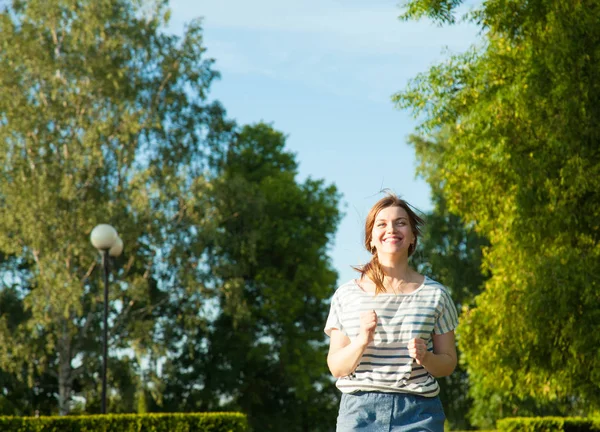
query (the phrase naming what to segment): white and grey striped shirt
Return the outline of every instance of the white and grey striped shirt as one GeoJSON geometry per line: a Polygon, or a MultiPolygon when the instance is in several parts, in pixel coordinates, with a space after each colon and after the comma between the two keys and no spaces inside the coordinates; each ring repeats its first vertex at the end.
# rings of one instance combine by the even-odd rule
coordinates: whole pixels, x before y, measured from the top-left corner
{"type": "Polygon", "coordinates": [[[400,294],[381,293],[377,295],[363,291],[355,279],[339,287],[332,297],[330,311],[325,328],[325,333],[330,335],[332,329],[339,329],[352,340],[358,336],[360,324],[360,313],[364,311],[375,310],[378,322],[373,341],[368,345],[355,371],[351,375],[338,379],[336,386],[344,393],[360,391],[406,392],[434,398],[439,392],[439,386],[435,378],[409,356],[407,346],[410,339],[418,337],[427,340],[428,351],[433,351],[433,334],[442,334],[454,330],[458,324],[457,311],[448,291],[444,286],[430,278],[425,277],[423,284],[410,294],[400,294]]]}

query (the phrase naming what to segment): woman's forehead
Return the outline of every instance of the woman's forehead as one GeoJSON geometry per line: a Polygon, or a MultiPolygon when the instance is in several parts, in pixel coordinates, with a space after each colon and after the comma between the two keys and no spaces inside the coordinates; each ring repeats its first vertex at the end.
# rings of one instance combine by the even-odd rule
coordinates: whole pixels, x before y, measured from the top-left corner
{"type": "Polygon", "coordinates": [[[405,209],[401,207],[397,206],[391,206],[380,210],[376,215],[375,220],[384,219],[389,220],[387,219],[392,219],[392,220],[400,218],[404,218],[408,219],[408,215],[405,209]]]}

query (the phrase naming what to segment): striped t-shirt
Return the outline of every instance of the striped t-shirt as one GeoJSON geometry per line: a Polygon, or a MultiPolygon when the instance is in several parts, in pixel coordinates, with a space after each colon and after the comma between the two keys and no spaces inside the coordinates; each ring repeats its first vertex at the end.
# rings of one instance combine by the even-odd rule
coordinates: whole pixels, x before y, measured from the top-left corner
{"type": "Polygon", "coordinates": [[[434,377],[409,356],[407,345],[410,340],[417,337],[427,340],[428,351],[433,351],[433,334],[442,334],[454,330],[458,324],[457,311],[448,291],[444,286],[426,276],[421,286],[411,293],[405,294],[381,293],[377,295],[363,291],[355,279],[337,288],[332,298],[330,309],[324,332],[330,335],[332,329],[339,329],[352,340],[358,336],[360,325],[360,313],[364,311],[375,310],[377,317],[377,327],[374,334],[374,339],[367,347],[355,371],[351,375],[337,379],[336,386],[344,393],[359,391],[405,392],[430,397],[436,396],[439,392],[439,386],[434,377]]]}

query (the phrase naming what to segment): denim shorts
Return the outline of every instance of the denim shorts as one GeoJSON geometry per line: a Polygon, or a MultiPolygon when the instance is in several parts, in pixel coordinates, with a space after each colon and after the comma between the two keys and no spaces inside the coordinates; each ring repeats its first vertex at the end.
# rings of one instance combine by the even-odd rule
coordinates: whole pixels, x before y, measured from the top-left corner
{"type": "Polygon", "coordinates": [[[337,432],[363,431],[368,432],[387,432],[391,431],[406,432],[443,432],[445,417],[442,405],[439,397],[425,397],[406,393],[360,392],[342,394],[339,412],[337,420],[337,432]]]}

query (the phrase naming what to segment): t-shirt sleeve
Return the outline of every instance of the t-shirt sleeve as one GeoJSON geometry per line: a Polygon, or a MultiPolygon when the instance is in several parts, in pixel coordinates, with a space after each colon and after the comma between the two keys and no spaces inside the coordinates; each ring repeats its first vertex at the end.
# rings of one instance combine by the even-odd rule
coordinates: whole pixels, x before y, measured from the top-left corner
{"type": "Polygon", "coordinates": [[[346,336],[347,334],[342,324],[341,320],[342,312],[338,292],[336,291],[333,296],[331,301],[329,314],[326,322],[324,330],[327,335],[331,337],[331,330],[336,329],[341,330],[346,336]]]}
{"type": "Polygon", "coordinates": [[[456,307],[448,291],[444,289],[440,299],[440,311],[436,319],[434,330],[434,334],[443,334],[455,330],[458,325],[458,315],[456,307]]]}

